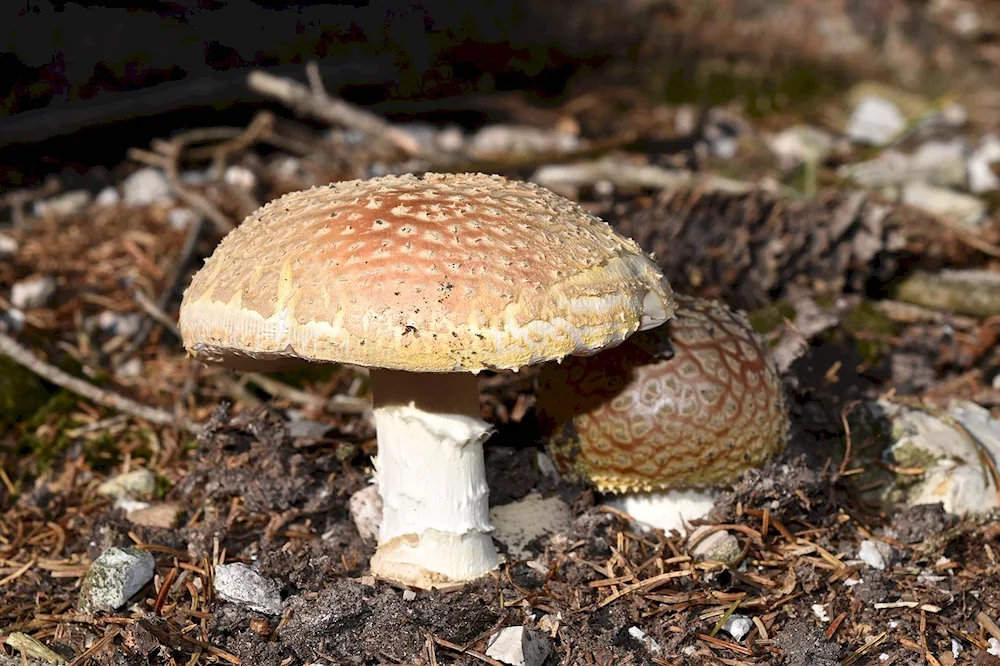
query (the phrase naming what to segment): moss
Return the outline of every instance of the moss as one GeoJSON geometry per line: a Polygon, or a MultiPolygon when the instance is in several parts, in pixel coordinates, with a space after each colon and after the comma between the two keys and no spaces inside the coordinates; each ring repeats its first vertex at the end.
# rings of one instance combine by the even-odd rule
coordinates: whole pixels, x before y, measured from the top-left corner
{"type": "Polygon", "coordinates": [[[50,395],[41,380],[35,375],[6,357],[0,356],[0,436],[8,430],[26,421],[49,400],[50,395]]]}
{"type": "Polygon", "coordinates": [[[831,72],[825,72],[815,66],[797,65],[771,69],[747,63],[736,63],[715,59],[679,59],[653,64],[644,71],[646,88],[655,96],[670,104],[682,104],[689,103],[715,106],[737,101],[742,105],[744,113],[751,118],[758,118],[777,111],[805,109],[844,90],[849,83],[843,77],[831,72]]]}
{"type": "Polygon", "coordinates": [[[786,301],[782,300],[771,304],[762,308],[755,310],[748,315],[751,325],[758,333],[765,335],[775,330],[782,325],[785,319],[792,320],[796,314],[794,307],[786,301]]]}
{"type": "MultiPolygon", "coordinates": [[[[892,450],[892,456],[896,465],[902,468],[911,469],[928,469],[936,464],[938,457],[927,451],[909,442],[896,446],[892,450]]],[[[908,478],[918,481],[919,477],[912,475],[903,475],[908,478]]]]}
{"type": "Polygon", "coordinates": [[[870,365],[878,361],[882,356],[890,351],[890,343],[879,338],[895,336],[898,332],[895,323],[880,311],[869,301],[864,301],[859,306],[845,315],[843,322],[843,329],[855,339],[858,348],[865,363],[870,365]]]}

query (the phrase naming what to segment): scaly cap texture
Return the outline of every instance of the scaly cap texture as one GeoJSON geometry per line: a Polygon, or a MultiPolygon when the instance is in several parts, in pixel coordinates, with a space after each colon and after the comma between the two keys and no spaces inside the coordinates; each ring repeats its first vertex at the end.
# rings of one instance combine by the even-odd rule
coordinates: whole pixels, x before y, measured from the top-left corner
{"type": "Polygon", "coordinates": [[[542,368],[537,409],[549,437],[549,452],[561,473],[574,481],[587,483],[605,492],[693,489],[731,483],[746,469],[759,465],[785,446],[788,422],[782,384],[762,338],[754,332],[745,316],[715,302],[677,296],[676,317],[658,328],[638,333],[620,346],[587,358],[576,358],[542,368]]]}
{"type": "Polygon", "coordinates": [[[619,343],[637,330],[657,326],[671,316],[674,307],[670,287],[655,263],[633,243],[578,205],[539,186],[484,174],[430,174],[381,177],[369,180],[342,182],[285,195],[257,210],[223,240],[184,293],[179,322],[185,346],[198,359],[244,368],[265,368],[273,361],[294,358],[414,371],[439,372],[512,369],[573,354],[588,354],[619,343]]]}

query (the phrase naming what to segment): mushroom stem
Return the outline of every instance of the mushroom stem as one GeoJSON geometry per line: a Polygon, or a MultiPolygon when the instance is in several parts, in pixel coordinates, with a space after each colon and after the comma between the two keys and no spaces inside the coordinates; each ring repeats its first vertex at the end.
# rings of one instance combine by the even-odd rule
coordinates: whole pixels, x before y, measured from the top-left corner
{"type": "Polygon", "coordinates": [[[704,518],[711,510],[720,493],[713,489],[668,490],[645,492],[631,492],[607,498],[604,503],[629,515],[639,523],[668,532],[673,529],[683,533],[688,523],[693,520],[704,518]]]}
{"type": "Polygon", "coordinates": [[[488,517],[488,487],[486,481],[483,444],[492,432],[491,426],[480,418],[477,376],[465,373],[416,373],[372,368],[370,376],[379,453],[373,461],[384,507],[378,547],[370,565],[376,576],[422,588],[478,578],[497,566],[498,555],[490,534],[492,530],[488,517]]]}

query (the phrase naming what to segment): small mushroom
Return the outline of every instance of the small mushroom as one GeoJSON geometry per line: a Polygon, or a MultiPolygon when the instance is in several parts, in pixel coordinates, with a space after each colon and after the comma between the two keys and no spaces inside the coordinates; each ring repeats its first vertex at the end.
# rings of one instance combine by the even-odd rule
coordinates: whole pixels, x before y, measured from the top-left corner
{"type": "Polygon", "coordinates": [[[619,495],[609,502],[644,523],[669,531],[708,513],[717,495],[716,488],[734,482],[745,469],[759,465],[785,446],[788,421],[782,385],[773,361],[767,355],[765,341],[753,331],[744,315],[716,302],[675,295],[677,306],[674,318],[661,326],[634,335],[622,345],[585,358],[575,358],[541,368],[537,409],[547,435],[549,453],[561,473],[569,480],[588,484],[603,492],[619,495]]]}
{"type": "Polygon", "coordinates": [[[672,291],[655,263],[632,242],[577,205],[538,186],[480,174],[424,174],[345,182],[288,194],[260,208],[222,241],[184,293],[179,322],[185,347],[198,359],[239,368],[270,369],[288,361],[337,362],[369,367],[378,445],[374,466],[383,503],[378,546],[371,563],[374,575],[424,589],[477,578],[497,566],[498,555],[490,535],[483,443],[493,430],[481,417],[476,374],[484,370],[512,369],[576,354],[589,354],[620,343],[637,330],[658,326],[673,314],[672,291]]]}

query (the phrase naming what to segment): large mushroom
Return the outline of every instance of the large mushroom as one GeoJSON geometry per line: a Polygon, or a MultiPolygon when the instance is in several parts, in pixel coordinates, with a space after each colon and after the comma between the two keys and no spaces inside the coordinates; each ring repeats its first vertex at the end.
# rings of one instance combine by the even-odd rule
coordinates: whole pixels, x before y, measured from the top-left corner
{"type": "Polygon", "coordinates": [[[720,487],[735,482],[743,471],[758,465],[784,448],[789,422],[781,381],[764,341],[751,327],[745,316],[717,302],[675,295],[677,307],[673,318],[662,326],[633,335],[622,345],[585,358],[575,358],[541,368],[537,409],[548,439],[548,450],[559,471],[569,479],[614,495],[609,502],[644,523],[666,530],[682,527],[685,522],[705,515],[712,508],[720,487]]]}
{"type": "Polygon", "coordinates": [[[636,331],[661,325],[674,309],[670,288],[656,264],[633,243],[575,204],[538,186],[483,174],[425,174],[343,182],[286,195],[258,209],[223,240],[185,292],[179,317],[184,346],[198,359],[242,369],[268,369],[291,359],[368,366],[379,449],[374,464],[384,507],[377,550],[370,567],[377,576],[424,588],[477,578],[497,566],[498,555],[491,538],[482,444],[492,430],[481,418],[476,372],[516,368],[577,354],[590,354],[622,342],[636,331]]]}

